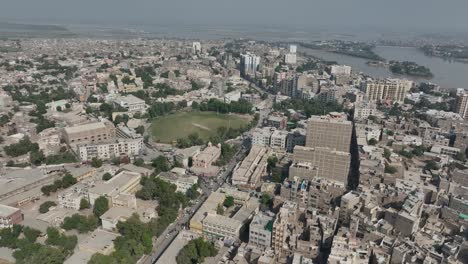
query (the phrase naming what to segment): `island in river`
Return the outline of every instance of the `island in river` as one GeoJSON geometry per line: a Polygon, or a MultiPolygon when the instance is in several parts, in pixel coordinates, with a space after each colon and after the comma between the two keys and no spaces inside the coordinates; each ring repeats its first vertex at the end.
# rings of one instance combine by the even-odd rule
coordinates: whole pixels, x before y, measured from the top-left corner
{"type": "Polygon", "coordinates": [[[424,66],[418,65],[417,63],[408,61],[400,61],[392,60],[388,62],[378,61],[367,61],[367,65],[375,67],[384,67],[389,69],[392,73],[402,75],[425,78],[432,78],[433,74],[430,69],[424,66]]]}

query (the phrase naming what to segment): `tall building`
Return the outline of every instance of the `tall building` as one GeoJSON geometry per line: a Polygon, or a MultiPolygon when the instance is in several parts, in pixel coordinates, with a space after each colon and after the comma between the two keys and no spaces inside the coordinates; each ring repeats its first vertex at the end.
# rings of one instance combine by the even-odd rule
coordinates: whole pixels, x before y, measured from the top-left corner
{"type": "Polygon", "coordinates": [[[194,54],[197,53],[201,52],[201,43],[199,42],[193,42],[192,45],[192,51],[194,54]]]}
{"type": "Polygon", "coordinates": [[[297,46],[295,45],[290,45],[289,48],[289,53],[294,54],[298,53],[297,52],[297,46]]]}
{"type": "Polygon", "coordinates": [[[256,70],[257,71],[260,64],[260,56],[256,56],[255,54],[246,53],[248,54],[241,54],[241,58],[240,69],[242,76],[251,75],[255,75],[256,70]]]}
{"type": "Polygon", "coordinates": [[[271,242],[271,237],[273,225],[273,217],[270,216],[262,212],[260,212],[255,215],[250,224],[249,233],[249,245],[255,246],[259,248],[264,249],[270,248],[271,242]]]}
{"type": "Polygon", "coordinates": [[[285,53],[285,57],[284,60],[286,64],[296,64],[297,62],[297,55],[292,53],[287,53],[286,55],[285,53]]]}
{"type": "Polygon", "coordinates": [[[347,185],[351,162],[351,156],[350,152],[352,132],[353,127],[351,122],[346,120],[346,115],[343,113],[330,113],[329,115],[323,116],[312,116],[308,122],[307,129],[306,146],[294,146],[294,159],[289,171],[289,178],[293,179],[296,177],[310,181],[317,178],[321,178],[336,182],[342,185],[347,185]]]}
{"type": "Polygon", "coordinates": [[[349,152],[351,142],[352,128],[352,123],[346,120],[346,115],[342,113],[332,113],[325,116],[313,116],[308,120],[307,131],[306,146],[314,148],[317,147],[325,147],[343,152],[349,152]]]}
{"type": "Polygon", "coordinates": [[[379,101],[388,100],[401,103],[404,101],[406,95],[412,87],[413,82],[407,80],[395,79],[380,79],[378,80],[370,80],[366,81],[363,85],[363,89],[369,101],[379,101]]]}
{"type": "Polygon", "coordinates": [[[464,92],[458,95],[457,94],[456,107],[456,111],[462,118],[467,119],[468,119],[468,93],[464,92]]]}

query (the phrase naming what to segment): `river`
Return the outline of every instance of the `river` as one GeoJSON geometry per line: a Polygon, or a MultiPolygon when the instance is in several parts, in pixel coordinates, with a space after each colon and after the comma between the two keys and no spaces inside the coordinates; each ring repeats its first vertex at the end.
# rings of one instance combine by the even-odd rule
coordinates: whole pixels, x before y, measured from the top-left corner
{"type": "Polygon", "coordinates": [[[319,58],[330,61],[335,61],[341,64],[352,66],[353,71],[361,72],[374,77],[385,78],[390,77],[410,79],[416,81],[429,81],[437,84],[444,88],[460,88],[458,87],[468,88],[468,63],[446,60],[441,58],[426,56],[423,52],[416,48],[410,47],[399,47],[377,46],[374,50],[377,54],[387,60],[412,61],[420,65],[428,67],[435,76],[430,79],[416,78],[405,76],[392,74],[389,69],[382,67],[369,66],[365,63],[369,60],[320,50],[301,48],[300,51],[319,58]]]}

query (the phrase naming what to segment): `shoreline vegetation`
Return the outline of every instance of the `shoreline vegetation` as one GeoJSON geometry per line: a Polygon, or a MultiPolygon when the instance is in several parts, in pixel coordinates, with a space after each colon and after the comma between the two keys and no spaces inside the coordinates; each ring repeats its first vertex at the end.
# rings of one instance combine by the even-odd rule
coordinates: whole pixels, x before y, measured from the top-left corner
{"type": "Polygon", "coordinates": [[[303,43],[299,43],[302,47],[307,48],[314,49],[323,50],[334,53],[339,54],[366,59],[374,61],[385,61],[385,59],[381,57],[373,51],[374,46],[366,43],[360,42],[333,41],[319,41],[321,42],[303,43]]]}
{"type": "Polygon", "coordinates": [[[426,45],[419,48],[426,56],[430,56],[437,57],[445,59],[458,61],[461,62],[468,63],[468,46],[458,45],[426,45]]]}
{"type": "Polygon", "coordinates": [[[368,61],[366,64],[373,67],[381,67],[388,68],[393,74],[404,75],[414,77],[430,78],[435,77],[429,68],[410,61],[398,61],[392,60],[388,62],[378,61],[368,61]]]}

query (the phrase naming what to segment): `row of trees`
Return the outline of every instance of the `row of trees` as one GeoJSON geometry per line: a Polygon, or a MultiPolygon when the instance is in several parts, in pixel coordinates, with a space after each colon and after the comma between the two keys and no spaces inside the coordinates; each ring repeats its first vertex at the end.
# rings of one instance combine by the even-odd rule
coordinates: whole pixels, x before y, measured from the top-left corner
{"type": "Polygon", "coordinates": [[[331,112],[343,112],[343,106],[336,102],[323,102],[317,99],[308,100],[302,99],[289,99],[273,105],[273,109],[277,111],[282,111],[288,114],[288,109],[292,109],[298,111],[304,112],[307,117],[309,117],[312,115],[323,115],[327,114],[331,112]]]}
{"type": "Polygon", "coordinates": [[[136,263],[140,259],[143,254],[149,254],[153,247],[152,238],[155,233],[155,222],[151,221],[148,223],[143,223],[139,218],[137,214],[133,214],[127,221],[123,222],[119,221],[117,225],[117,229],[121,236],[118,237],[114,242],[115,251],[109,255],[103,255],[98,253],[93,255],[88,263],[89,264],[100,264],[123,263],[136,263]]]}
{"type": "Polygon", "coordinates": [[[72,254],[77,244],[77,236],[69,236],[62,234],[56,229],[51,227],[47,228],[47,238],[45,241],[45,245],[36,242],[41,232],[35,229],[19,225],[15,225],[11,228],[5,228],[0,231],[0,246],[14,249],[13,256],[18,264],[28,264],[32,263],[37,264],[62,263],[64,262],[66,258],[72,254]],[[21,234],[24,236],[20,238],[21,234]]]}
{"type": "Polygon", "coordinates": [[[226,103],[221,101],[213,98],[205,102],[199,103],[201,104],[196,103],[192,103],[192,108],[197,110],[204,111],[211,111],[221,113],[231,113],[248,114],[252,113],[253,105],[247,101],[242,99],[236,102],[226,103]]]}
{"type": "Polygon", "coordinates": [[[176,258],[177,264],[186,264],[199,263],[203,263],[206,257],[216,256],[218,252],[213,243],[206,241],[202,238],[199,238],[192,240],[180,250],[176,258]]]}
{"type": "Polygon", "coordinates": [[[55,192],[60,189],[65,189],[77,183],[77,179],[67,172],[62,179],[57,180],[52,184],[43,186],[41,189],[44,195],[49,196],[50,194],[55,192]]]}
{"type": "Polygon", "coordinates": [[[32,143],[29,138],[30,137],[25,137],[18,142],[19,143],[9,145],[4,147],[4,150],[7,155],[12,157],[16,157],[27,154],[28,152],[33,151],[38,151],[39,147],[37,143],[32,143]]]}

